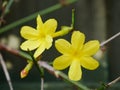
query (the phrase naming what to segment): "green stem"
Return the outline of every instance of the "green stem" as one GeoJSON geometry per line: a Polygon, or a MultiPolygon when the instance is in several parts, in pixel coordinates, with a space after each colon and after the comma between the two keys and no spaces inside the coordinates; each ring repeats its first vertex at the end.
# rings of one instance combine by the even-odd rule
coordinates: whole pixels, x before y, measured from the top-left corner
{"type": "MultiPolygon", "coordinates": [[[[2,34],[2,33],[12,29],[13,28],[22,24],[29,21],[34,19],[34,17],[35,19],[38,14],[43,15],[47,14],[51,12],[59,9],[63,7],[64,6],[60,4],[56,4],[56,5],[50,7],[41,11],[39,11],[33,14],[23,18],[8,25],[2,28],[0,28],[0,34],[2,34]]],[[[68,4],[71,4],[77,1],[78,0],[68,0],[68,4]]]]}
{"type": "Polygon", "coordinates": [[[72,84],[76,86],[81,90],[90,90],[90,89],[83,85],[77,82],[69,80],[69,79],[66,74],[63,73],[59,71],[56,72],[60,75],[58,76],[60,76],[71,83],[72,84]]]}
{"type": "MultiPolygon", "coordinates": [[[[67,75],[60,71],[52,71],[54,72],[55,72],[61,77],[65,80],[66,80],[72,84],[76,86],[81,90],[91,90],[89,88],[81,84],[82,83],[75,82],[71,80],[70,81],[68,77],[67,76],[67,75]]],[[[44,73],[42,69],[38,66],[41,66],[38,64],[32,54],[32,57],[31,57],[35,65],[39,71],[41,75],[41,70],[42,72],[42,78],[44,74],[44,73]]],[[[20,55],[21,56],[22,56],[29,59],[27,56],[27,53],[21,53],[23,54],[19,53],[20,55]]],[[[46,68],[47,65],[44,66],[46,67],[42,66],[42,67],[48,70],[50,69],[51,70],[52,67],[51,66],[47,67],[46,68]]],[[[42,63],[41,61],[40,63],[42,63]]],[[[52,70],[53,70],[53,69],[52,68],[52,70]]],[[[50,71],[50,72],[51,72],[51,71],[50,71]]]]}
{"type": "Polygon", "coordinates": [[[71,27],[74,29],[75,17],[74,13],[75,15],[75,9],[72,9],[72,23],[71,27]]]}
{"type": "MultiPolygon", "coordinates": [[[[6,47],[0,44],[0,47],[1,49],[0,50],[3,50],[8,52],[21,57],[20,56],[28,60],[32,61],[32,60],[34,60],[34,64],[35,64],[35,66],[37,66],[37,68],[40,71],[40,74],[41,74],[41,71],[43,72],[40,68],[39,66],[43,67],[43,68],[47,69],[49,72],[55,73],[55,72],[58,73],[59,76],[61,76],[64,79],[71,83],[74,85],[80,88],[80,89],[82,89],[82,90],[89,90],[89,88],[86,87],[87,87],[77,82],[75,82],[68,79],[67,75],[64,74],[65,74],[59,71],[57,72],[53,69],[54,68],[47,64],[45,62],[43,65],[42,61],[40,61],[37,63],[35,59],[32,54],[31,55],[27,53],[21,51],[14,50],[7,47],[6,47]],[[39,65],[39,64],[41,64],[39,65]],[[39,62],[40,62],[40,63],[39,62]]],[[[44,73],[43,74],[44,74],[44,73]]],[[[42,76],[43,76],[43,75],[42,76]]]]}
{"type": "Polygon", "coordinates": [[[30,55],[32,59],[34,64],[38,70],[40,74],[40,77],[43,78],[44,76],[44,71],[42,67],[39,67],[39,66],[36,59],[34,57],[32,53],[28,50],[29,51],[29,55],[30,55]]]}
{"type": "Polygon", "coordinates": [[[32,53],[28,50],[29,51],[29,55],[30,55],[32,59],[34,64],[38,70],[40,74],[41,80],[41,90],[44,90],[44,72],[43,67],[40,67],[37,62],[37,61],[34,57],[32,53]]]}
{"type": "Polygon", "coordinates": [[[5,9],[4,15],[5,14],[7,14],[8,13],[11,6],[14,1],[15,0],[9,0],[9,1],[5,9]]]}
{"type": "Polygon", "coordinates": [[[38,61],[38,65],[42,67],[47,70],[49,71],[47,72],[49,72],[57,78],[62,78],[62,79],[67,81],[77,87],[78,89],[83,90],[91,90],[89,88],[84,85],[81,84],[81,83],[70,80],[67,75],[60,71],[53,70],[55,69],[46,62],[42,61],[38,61]]]}

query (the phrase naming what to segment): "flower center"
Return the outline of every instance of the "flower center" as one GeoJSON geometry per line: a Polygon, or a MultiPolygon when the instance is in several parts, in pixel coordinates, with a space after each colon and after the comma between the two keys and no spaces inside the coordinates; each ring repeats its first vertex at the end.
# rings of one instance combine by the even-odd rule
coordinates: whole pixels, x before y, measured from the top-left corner
{"type": "Polygon", "coordinates": [[[79,60],[83,55],[82,51],[74,51],[72,55],[72,57],[78,59],[79,60]]]}
{"type": "Polygon", "coordinates": [[[47,36],[45,34],[41,33],[40,33],[38,37],[41,39],[43,39],[47,36]]]}

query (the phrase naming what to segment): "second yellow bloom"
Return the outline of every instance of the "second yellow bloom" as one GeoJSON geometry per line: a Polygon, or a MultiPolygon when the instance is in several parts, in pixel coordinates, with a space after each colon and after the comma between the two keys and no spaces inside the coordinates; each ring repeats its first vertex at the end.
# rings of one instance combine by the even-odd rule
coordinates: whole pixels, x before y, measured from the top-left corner
{"type": "Polygon", "coordinates": [[[98,61],[97,61],[92,57],[90,56],[93,56],[98,50],[100,46],[99,42],[97,40],[93,40],[88,42],[84,44],[85,40],[85,35],[82,33],[78,31],[74,31],[71,38],[71,43],[70,43],[67,41],[63,39],[60,39],[56,40],[55,45],[55,46],[60,53],[62,53],[62,55],[56,58],[53,63],[53,67],[58,70],[62,70],[70,66],[68,74],[69,78],[70,79],[76,81],[80,80],[82,76],[82,73],[81,66],[87,69],[92,70],[96,69],[99,65],[98,61]]]}

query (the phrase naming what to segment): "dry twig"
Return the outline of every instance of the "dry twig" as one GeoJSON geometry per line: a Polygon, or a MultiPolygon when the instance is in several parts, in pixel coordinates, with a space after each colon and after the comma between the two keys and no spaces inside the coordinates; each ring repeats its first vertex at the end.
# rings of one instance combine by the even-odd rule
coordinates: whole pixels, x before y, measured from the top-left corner
{"type": "Polygon", "coordinates": [[[0,62],[1,64],[6,77],[10,90],[13,90],[13,86],[11,81],[9,73],[6,66],[2,56],[0,52],[0,62]]]}

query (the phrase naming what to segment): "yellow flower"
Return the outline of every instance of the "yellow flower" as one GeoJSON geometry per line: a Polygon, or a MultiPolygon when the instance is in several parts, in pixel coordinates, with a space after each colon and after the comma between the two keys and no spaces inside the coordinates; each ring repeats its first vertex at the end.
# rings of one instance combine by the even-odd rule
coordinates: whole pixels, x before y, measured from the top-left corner
{"type": "Polygon", "coordinates": [[[70,66],[68,74],[69,79],[76,81],[80,80],[82,76],[81,66],[87,69],[92,70],[96,69],[99,65],[98,60],[97,62],[94,58],[90,57],[95,54],[98,50],[100,46],[99,42],[97,40],[93,40],[88,42],[84,44],[85,39],[85,35],[82,33],[78,31],[74,31],[71,38],[71,44],[67,41],[63,39],[60,39],[56,40],[55,45],[55,46],[60,53],[64,55],[62,55],[60,56],[55,59],[53,63],[53,67],[57,70],[62,70],[70,66]]]}
{"type": "Polygon", "coordinates": [[[55,33],[57,25],[57,21],[54,19],[50,19],[48,20],[44,23],[43,23],[41,18],[38,14],[37,19],[37,25],[36,29],[29,26],[23,26],[20,33],[21,33],[21,36],[26,39],[28,39],[24,42],[23,42],[21,46],[20,46],[22,50],[26,50],[24,51],[31,50],[29,51],[37,49],[34,54],[34,56],[35,58],[39,56],[45,49],[49,49],[52,45],[53,37],[51,36],[55,33]]]}

